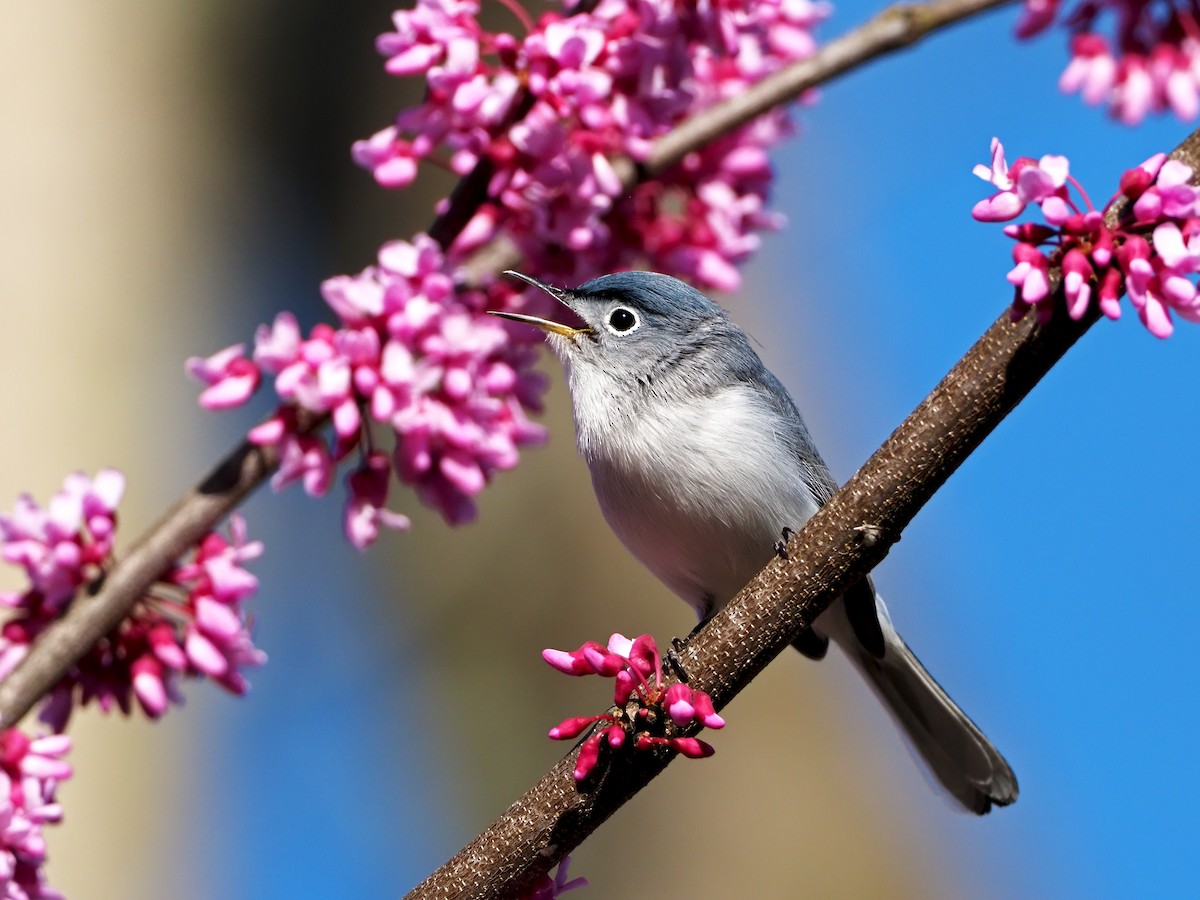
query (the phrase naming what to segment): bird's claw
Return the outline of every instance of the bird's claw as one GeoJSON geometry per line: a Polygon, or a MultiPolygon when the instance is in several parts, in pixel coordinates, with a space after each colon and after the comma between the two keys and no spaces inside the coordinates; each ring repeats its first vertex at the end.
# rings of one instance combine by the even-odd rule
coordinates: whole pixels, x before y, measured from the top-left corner
{"type": "Polygon", "coordinates": [[[781,532],[781,539],[776,541],[774,545],[775,554],[782,560],[788,560],[787,545],[796,533],[793,529],[785,526],[781,532]]]}
{"type": "Polygon", "coordinates": [[[681,639],[677,637],[672,637],[670,648],[665,655],[665,659],[668,664],[680,681],[686,684],[688,681],[688,676],[681,659],[679,653],[687,643],[687,639],[681,639]]]}

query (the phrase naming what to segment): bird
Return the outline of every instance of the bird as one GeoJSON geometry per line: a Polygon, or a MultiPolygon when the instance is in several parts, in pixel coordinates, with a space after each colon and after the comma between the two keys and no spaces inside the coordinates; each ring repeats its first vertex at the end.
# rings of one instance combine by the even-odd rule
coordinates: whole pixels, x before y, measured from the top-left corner
{"type": "MultiPolygon", "coordinates": [[[[727,603],[772,559],[780,534],[799,529],[838,489],[787,389],[764,365],[747,335],[719,304],[675,277],[643,270],[606,274],[569,290],[512,270],[505,273],[549,294],[574,315],[575,324],[515,312],[493,311],[495,315],[541,329],[564,367],[573,409],[578,451],[586,462],[602,514],[621,542],[648,570],[696,611],[701,624],[727,603]]],[[[869,575],[844,592],[793,644],[804,656],[820,660],[832,639],[870,685],[937,782],[966,810],[981,815],[1017,800],[1018,784],[1011,767],[976,724],[955,704],[900,637],[869,575]]]]}

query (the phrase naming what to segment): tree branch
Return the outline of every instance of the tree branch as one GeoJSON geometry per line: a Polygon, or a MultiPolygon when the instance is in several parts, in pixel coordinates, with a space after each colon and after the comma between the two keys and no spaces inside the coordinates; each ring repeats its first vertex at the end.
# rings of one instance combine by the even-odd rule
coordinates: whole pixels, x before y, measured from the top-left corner
{"type": "MultiPolygon", "coordinates": [[[[655,141],[648,157],[639,164],[628,158],[610,160],[625,190],[668,171],[693,151],[741,127],[771,109],[798,99],[802,94],[864,64],[909,46],[937,31],[1015,0],[935,0],[924,4],[897,4],[884,10],[863,25],[821,47],[812,56],[789,65],[741,93],[692,117],[655,141]]],[[[521,256],[511,242],[501,237],[479,250],[465,266],[466,281],[475,285],[494,273],[519,266],[521,256]]]]}
{"type": "MultiPolygon", "coordinates": [[[[775,559],[679,651],[692,687],[708,692],[720,710],[848,588],[881,561],[915,515],[948,478],[1100,316],[1094,308],[1078,322],[1069,318],[1059,293],[1056,314],[1046,326],[1038,326],[1032,313],[1014,324],[1007,309],[883,445],[789,543],[787,560],[775,559]]],[[[578,750],[570,752],[496,821],[408,895],[408,900],[443,898],[497,898],[517,895],[576,846],[670,763],[674,755],[633,751],[628,740],[595,781],[577,785],[572,775],[578,750]]],[[[1200,173],[1200,129],[1171,153],[1200,173]]],[[[1110,225],[1123,213],[1123,203],[1109,212],[1110,225]]]]}

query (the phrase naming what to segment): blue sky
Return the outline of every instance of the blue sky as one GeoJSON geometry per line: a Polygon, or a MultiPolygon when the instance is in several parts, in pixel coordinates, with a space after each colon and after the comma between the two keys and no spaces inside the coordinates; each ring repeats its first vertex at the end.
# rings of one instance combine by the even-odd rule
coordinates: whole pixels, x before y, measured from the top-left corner
{"type": "MultiPolygon", "coordinates": [[[[1013,884],[990,886],[998,896],[1185,896],[1193,890],[1199,789],[1191,776],[1200,740],[1193,690],[1200,680],[1193,640],[1199,626],[1195,512],[1200,494],[1192,464],[1200,447],[1200,423],[1190,391],[1200,375],[1200,336],[1185,324],[1169,342],[1157,341],[1131,316],[1097,325],[934,498],[881,569],[898,623],[913,644],[937,659],[944,684],[988,698],[977,714],[1009,757],[1023,784],[1020,802],[996,814],[1003,851],[1013,856],[1013,884]]],[[[1126,129],[1054,87],[1065,60],[1065,37],[1057,31],[1025,45],[1009,39],[1014,12],[1003,10],[828,86],[819,105],[804,114],[804,135],[779,155],[779,202],[794,226],[771,242],[760,283],[800,285],[775,303],[803,337],[803,351],[774,348],[777,371],[804,396],[807,415],[839,478],[847,478],[1006,305],[1010,244],[997,227],[974,223],[968,210],[989,188],[969,172],[998,134],[1010,156],[1064,153],[1096,203],[1110,196],[1122,171],[1181,141],[1191,129],[1170,117],[1126,129]]],[[[866,18],[873,6],[839,4],[829,34],[866,18]]]]}

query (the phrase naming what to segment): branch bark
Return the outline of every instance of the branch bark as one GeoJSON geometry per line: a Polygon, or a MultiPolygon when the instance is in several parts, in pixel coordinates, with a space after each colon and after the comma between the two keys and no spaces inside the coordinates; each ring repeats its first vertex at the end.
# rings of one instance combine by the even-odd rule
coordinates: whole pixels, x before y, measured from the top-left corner
{"type": "MultiPolygon", "coordinates": [[[[878,564],[922,506],[1100,316],[1094,310],[1077,322],[1068,318],[1060,293],[1054,318],[1046,326],[1038,326],[1032,313],[1014,324],[1007,310],[859,470],[788,544],[788,560],[775,559],[679,651],[690,685],[711,695],[717,710],[724,707],[839,595],[878,564]]],[[[498,898],[519,895],[671,763],[674,755],[634,752],[627,741],[595,783],[576,784],[572,775],[578,750],[570,752],[496,821],[408,895],[408,900],[443,898],[498,898]]],[[[1200,172],[1200,134],[1197,130],[1170,154],[1200,172]]],[[[1110,223],[1123,213],[1123,204],[1110,211],[1110,223]]]]}

